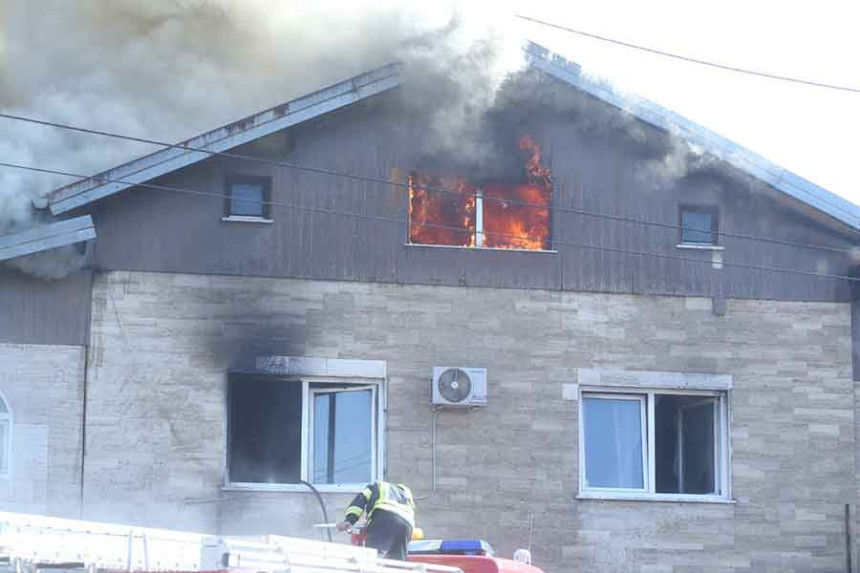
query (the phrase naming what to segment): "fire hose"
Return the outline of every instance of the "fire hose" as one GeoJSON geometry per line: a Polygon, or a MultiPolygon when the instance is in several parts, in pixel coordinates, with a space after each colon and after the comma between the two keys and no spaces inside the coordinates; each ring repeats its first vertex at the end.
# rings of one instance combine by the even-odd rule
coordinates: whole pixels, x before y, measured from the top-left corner
{"type": "MultiPolygon", "coordinates": [[[[323,515],[324,523],[329,523],[328,513],[323,499],[321,495],[315,486],[308,482],[304,480],[300,480],[300,482],[310,488],[314,494],[321,508],[323,515]]],[[[329,542],[333,541],[330,528],[325,528],[327,536],[329,542]]]]}

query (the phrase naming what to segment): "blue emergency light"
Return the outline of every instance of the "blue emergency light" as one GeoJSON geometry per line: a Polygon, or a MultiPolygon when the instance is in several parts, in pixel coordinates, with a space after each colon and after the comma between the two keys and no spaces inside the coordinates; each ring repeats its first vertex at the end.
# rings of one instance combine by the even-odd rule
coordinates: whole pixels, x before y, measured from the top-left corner
{"type": "Polygon", "coordinates": [[[409,544],[409,554],[420,555],[430,555],[434,554],[443,555],[462,555],[493,556],[494,552],[491,546],[485,541],[478,539],[463,539],[459,540],[432,540],[414,541],[409,544]]]}

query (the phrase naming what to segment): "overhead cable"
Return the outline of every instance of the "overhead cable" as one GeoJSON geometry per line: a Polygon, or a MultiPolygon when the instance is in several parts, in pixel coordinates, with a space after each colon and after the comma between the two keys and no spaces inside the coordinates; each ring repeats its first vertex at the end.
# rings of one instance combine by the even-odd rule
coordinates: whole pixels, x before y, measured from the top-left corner
{"type": "MultiPolygon", "coordinates": [[[[372,183],[377,183],[405,189],[409,189],[409,184],[377,177],[361,175],[333,169],[301,165],[279,160],[222,151],[217,151],[185,144],[174,144],[146,138],[125,135],[6,113],[0,113],[0,118],[31,123],[55,128],[180,150],[224,157],[319,174],[372,183]]],[[[596,212],[568,207],[552,206],[552,211],[614,221],[666,229],[698,231],[698,229],[672,224],[596,212]]],[[[726,231],[715,231],[714,235],[745,240],[763,242],[807,249],[847,253],[853,252],[843,247],[808,243],[786,239],[773,238],[726,231]]],[[[494,201],[509,205],[514,205],[532,208],[547,209],[547,205],[543,204],[499,197],[485,196],[484,201],[494,201]]],[[[460,192],[437,186],[420,187],[429,192],[462,196],[460,192]]],[[[122,184],[142,186],[142,184],[129,181],[122,184]]],[[[99,175],[88,178],[94,181],[100,181],[99,175]]]]}
{"type": "Polygon", "coordinates": [[[735,67],[694,58],[614,39],[556,24],[524,15],[515,15],[515,17],[541,25],[609,43],[657,55],[728,71],[811,86],[855,93],[860,93],[860,88],[844,86],[791,77],[765,72],[735,67]]]}
{"type": "MultiPolygon", "coordinates": [[[[306,206],[270,200],[243,199],[243,202],[282,207],[283,208],[398,224],[403,225],[408,224],[400,217],[391,217],[306,206]]],[[[628,255],[711,265],[713,261],[642,251],[635,251],[618,248],[559,240],[551,240],[553,245],[565,246],[582,249],[616,253],[628,255]]],[[[860,282],[860,278],[848,276],[795,269],[726,262],[721,262],[722,266],[751,270],[793,274],[841,280],[852,282],[860,282]]],[[[94,179],[104,183],[130,184],[128,181],[101,176],[85,175],[62,170],[50,169],[5,162],[0,162],[0,167],[4,167],[47,174],[75,177],[81,180],[94,179]]],[[[187,194],[200,197],[215,198],[223,202],[226,196],[222,194],[177,187],[146,183],[134,183],[138,187],[187,194]]],[[[489,231],[484,230],[482,234],[512,239],[533,240],[531,236],[489,231]]],[[[472,232],[470,228],[435,224],[423,224],[422,227],[463,232],[472,232]]]]}

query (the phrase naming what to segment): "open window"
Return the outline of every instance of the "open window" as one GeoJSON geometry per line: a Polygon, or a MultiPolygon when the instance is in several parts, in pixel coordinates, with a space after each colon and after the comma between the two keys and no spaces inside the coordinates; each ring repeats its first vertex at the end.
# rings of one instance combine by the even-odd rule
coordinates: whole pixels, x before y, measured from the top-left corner
{"type": "Polygon", "coordinates": [[[229,485],[242,488],[285,489],[304,480],[327,489],[354,489],[377,479],[381,433],[379,424],[380,394],[378,384],[334,384],[282,379],[270,376],[236,374],[229,377],[229,387],[227,479],[229,485]]]}
{"type": "Polygon", "coordinates": [[[225,179],[225,205],[224,220],[235,221],[260,222],[271,222],[271,178],[256,176],[230,176],[225,179]]]}
{"type": "Polygon", "coordinates": [[[659,499],[725,499],[728,494],[728,459],[726,397],[725,392],[689,391],[658,391],[636,392],[614,391],[601,393],[584,391],[581,398],[580,461],[580,493],[587,497],[623,498],[644,496],[659,499]]]}
{"type": "Polygon", "coordinates": [[[12,422],[12,413],[4,397],[0,393],[0,475],[8,475],[10,471],[11,461],[11,444],[12,422]]]}
{"type": "Polygon", "coordinates": [[[345,387],[327,388],[311,387],[312,404],[310,426],[312,434],[309,459],[309,473],[314,484],[365,483],[373,481],[375,452],[376,448],[373,431],[376,425],[375,416],[376,387],[345,387]]]}

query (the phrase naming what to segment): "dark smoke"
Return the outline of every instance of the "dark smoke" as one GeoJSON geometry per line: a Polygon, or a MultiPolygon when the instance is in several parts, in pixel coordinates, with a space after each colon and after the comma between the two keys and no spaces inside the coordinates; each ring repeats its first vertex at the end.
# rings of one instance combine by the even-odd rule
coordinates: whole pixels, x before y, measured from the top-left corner
{"type": "MultiPolygon", "coordinates": [[[[441,132],[465,124],[490,95],[501,65],[501,38],[488,31],[487,18],[454,17],[430,6],[389,6],[366,2],[251,0],[74,0],[0,0],[0,111],[159,140],[178,141],[394,60],[425,66],[455,58],[477,58],[482,68],[480,76],[459,75],[448,85],[457,91],[452,104],[437,114],[433,122],[441,132]]],[[[150,147],[0,119],[0,154],[9,162],[87,173],[98,172],[154,150],[150,147]]],[[[30,200],[71,181],[65,178],[0,168],[0,233],[32,224],[30,200]]],[[[62,257],[38,255],[18,266],[27,267],[57,264],[62,257]]],[[[62,276],[60,265],[53,271],[38,273],[43,276],[62,276]]]]}
{"type": "MultiPolygon", "coordinates": [[[[474,184],[489,181],[515,182],[524,180],[523,159],[518,140],[546,120],[562,122],[591,141],[601,140],[625,147],[637,163],[634,173],[645,189],[672,186],[683,178],[707,174],[736,184],[740,178],[748,186],[749,178],[728,167],[719,157],[698,150],[677,134],[648,126],[626,111],[620,110],[563,82],[531,68],[511,71],[496,85],[482,75],[484,61],[498,49],[485,44],[476,46],[468,54],[442,60],[430,74],[418,73],[408,89],[431,95],[419,102],[454,101],[460,106],[454,122],[439,121],[451,116],[447,110],[433,113],[427,118],[427,107],[410,111],[435,127],[422,142],[417,169],[435,175],[464,175],[474,184]]],[[[588,77],[584,79],[605,91],[614,92],[614,86],[602,78],[588,77]]],[[[624,94],[624,98],[637,98],[632,94],[624,94]]]]}
{"type": "MultiPolygon", "coordinates": [[[[181,140],[383,64],[396,60],[405,63],[404,112],[426,129],[414,142],[421,154],[416,167],[443,175],[468,175],[471,180],[522,181],[523,159],[518,143],[524,127],[540,114],[572,118],[577,129],[597,137],[611,137],[637,150],[644,165],[636,172],[650,184],[669,184],[707,162],[677,138],[648,129],[625,114],[535,71],[516,71],[522,64],[522,43],[485,11],[472,16],[462,4],[455,13],[430,16],[420,9],[364,3],[302,2],[267,0],[111,0],[41,0],[0,0],[0,111],[161,140],[181,140]]],[[[0,155],[12,162],[93,174],[153,150],[148,146],[0,120],[0,155]]],[[[0,234],[33,224],[31,201],[70,180],[0,168],[0,234]]],[[[43,277],[62,277],[87,261],[74,247],[17,261],[14,265],[43,277]]],[[[501,9],[497,18],[508,20],[501,9]]]]}

